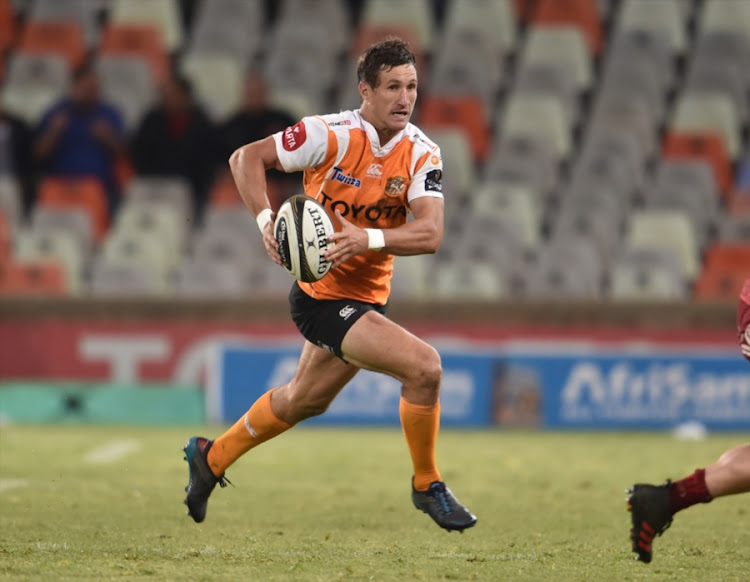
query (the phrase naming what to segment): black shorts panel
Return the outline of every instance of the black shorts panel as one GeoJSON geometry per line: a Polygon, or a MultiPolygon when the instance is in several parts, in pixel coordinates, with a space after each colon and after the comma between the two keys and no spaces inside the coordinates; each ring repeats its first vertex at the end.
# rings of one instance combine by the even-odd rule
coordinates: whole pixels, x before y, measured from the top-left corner
{"type": "Polygon", "coordinates": [[[292,318],[297,327],[304,337],[312,343],[329,351],[343,360],[341,345],[346,334],[349,330],[360,317],[369,311],[376,311],[384,316],[388,307],[349,299],[333,300],[319,300],[311,297],[303,291],[295,281],[289,295],[290,309],[292,318]]]}

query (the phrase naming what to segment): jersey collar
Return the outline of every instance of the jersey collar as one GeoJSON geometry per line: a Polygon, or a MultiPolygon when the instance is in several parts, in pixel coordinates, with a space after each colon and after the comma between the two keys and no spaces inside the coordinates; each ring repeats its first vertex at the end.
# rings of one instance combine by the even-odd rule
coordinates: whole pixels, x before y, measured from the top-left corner
{"type": "Polygon", "coordinates": [[[371,148],[374,156],[378,157],[382,157],[390,153],[401,140],[405,134],[405,130],[402,130],[389,141],[385,145],[381,146],[379,137],[376,128],[369,122],[364,119],[361,114],[361,110],[356,110],[356,113],[359,118],[362,125],[370,142],[371,148]]]}

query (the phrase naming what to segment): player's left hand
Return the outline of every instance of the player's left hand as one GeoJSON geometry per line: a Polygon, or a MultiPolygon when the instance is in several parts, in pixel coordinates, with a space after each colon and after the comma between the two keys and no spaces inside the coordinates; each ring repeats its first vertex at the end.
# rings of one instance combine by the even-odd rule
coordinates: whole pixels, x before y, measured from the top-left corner
{"type": "Polygon", "coordinates": [[[335,268],[351,258],[368,250],[369,238],[367,232],[363,229],[356,226],[346,220],[338,209],[335,209],[335,216],[341,226],[341,230],[334,233],[329,237],[329,241],[335,243],[325,254],[326,260],[333,262],[333,268],[335,268]]]}

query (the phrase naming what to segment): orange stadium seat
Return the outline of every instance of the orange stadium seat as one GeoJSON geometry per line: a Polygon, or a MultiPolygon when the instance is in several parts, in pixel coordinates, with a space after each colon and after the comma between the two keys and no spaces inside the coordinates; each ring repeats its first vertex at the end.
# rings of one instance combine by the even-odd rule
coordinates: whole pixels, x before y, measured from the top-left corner
{"type": "MultiPolygon", "coordinates": [[[[239,194],[233,178],[228,173],[216,179],[209,193],[209,203],[211,207],[217,208],[236,207],[241,208],[244,212],[245,206],[239,194]]],[[[267,195],[273,208],[277,209],[283,201],[282,196],[282,191],[278,183],[274,180],[269,178],[267,181],[267,195]]]]}
{"type": "Polygon", "coordinates": [[[712,167],[717,184],[721,193],[726,197],[732,181],[732,173],[731,162],[721,136],[715,133],[700,133],[668,131],[665,136],[662,149],[662,156],[667,159],[694,159],[707,161],[712,167]]]}
{"type": "Polygon", "coordinates": [[[0,57],[4,56],[5,52],[10,49],[15,41],[16,27],[16,23],[11,0],[0,0],[0,57]]]}
{"type": "Polygon", "coordinates": [[[71,207],[82,208],[89,214],[94,230],[96,241],[101,240],[109,226],[107,202],[105,191],[103,186],[97,179],[85,177],[81,178],[47,177],[40,182],[38,189],[38,199],[37,204],[41,207],[71,207]]]}
{"type": "Polygon", "coordinates": [[[591,54],[600,54],[603,43],[602,27],[596,0],[567,0],[563,2],[559,0],[538,0],[530,20],[536,25],[551,26],[558,25],[572,25],[578,27],[586,39],[591,54]]]}
{"type": "Polygon", "coordinates": [[[144,24],[110,24],[103,33],[99,49],[100,55],[140,56],[150,65],[155,81],[160,82],[165,79],[169,68],[169,55],[165,47],[161,33],[156,26],[144,24]]]}
{"type": "Polygon", "coordinates": [[[746,244],[742,243],[724,243],[718,242],[710,246],[705,255],[704,264],[706,270],[740,271],[748,275],[750,271],[750,243],[746,244]]]}
{"type": "Polygon", "coordinates": [[[419,119],[419,125],[429,134],[429,127],[446,128],[457,128],[465,130],[474,156],[477,161],[483,161],[489,152],[491,144],[490,126],[486,120],[486,113],[482,102],[478,97],[469,95],[462,96],[456,95],[429,95],[421,100],[419,119]]]}
{"type": "Polygon", "coordinates": [[[30,20],[24,25],[18,45],[17,50],[30,53],[53,53],[62,55],[73,69],[78,66],[86,59],[87,49],[83,29],[79,23],[71,21],[40,21],[30,20]]]}
{"type": "Polygon", "coordinates": [[[9,222],[4,212],[0,211],[0,272],[10,259],[12,247],[12,235],[9,222]]]}
{"type": "Polygon", "coordinates": [[[695,299],[701,301],[722,301],[735,302],[747,278],[747,271],[704,270],[695,282],[694,295],[695,299]]]}
{"type": "Polygon", "coordinates": [[[64,268],[57,260],[36,260],[10,261],[0,273],[0,295],[5,296],[31,295],[48,296],[62,296],[68,294],[68,290],[64,268]]]}

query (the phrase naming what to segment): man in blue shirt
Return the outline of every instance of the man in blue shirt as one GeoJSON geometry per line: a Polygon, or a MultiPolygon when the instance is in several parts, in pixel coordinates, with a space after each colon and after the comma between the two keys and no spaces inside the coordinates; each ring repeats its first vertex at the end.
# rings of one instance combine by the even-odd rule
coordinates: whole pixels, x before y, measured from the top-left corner
{"type": "Polygon", "coordinates": [[[85,63],[74,72],[70,94],[54,105],[43,115],[37,130],[33,151],[44,175],[71,177],[93,176],[101,182],[107,194],[110,214],[116,209],[119,194],[115,168],[117,157],[126,153],[124,126],[120,113],[112,106],[101,100],[99,82],[96,72],[90,63],[85,63]]]}

